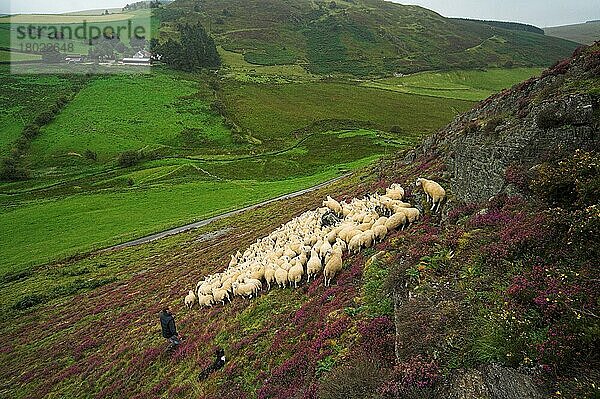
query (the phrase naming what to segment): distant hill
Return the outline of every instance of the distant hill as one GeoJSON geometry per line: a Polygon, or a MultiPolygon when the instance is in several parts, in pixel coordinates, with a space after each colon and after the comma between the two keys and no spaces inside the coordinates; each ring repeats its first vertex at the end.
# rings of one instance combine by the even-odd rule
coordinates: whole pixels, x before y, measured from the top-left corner
{"type": "Polygon", "coordinates": [[[543,28],[546,35],[552,36],[569,40],[584,44],[593,44],[595,41],[600,40],[600,21],[589,21],[585,23],[570,25],[551,27],[543,28]]]}
{"type": "Polygon", "coordinates": [[[166,7],[171,25],[164,28],[165,35],[172,32],[177,23],[184,21],[199,21],[206,26],[225,49],[243,54],[247,62],[262,65],[301,64],[314,73],[365,75],[415,72],[424,70],[518,66],[549,66],[557,60],[568,56],[577,47],[575,43],[530,32],[513,30],[514,26],[501,27],[478,21],[449,19],[425,8],[375,0],[329,1],[291,0],[177,0],[166,7]],[[172,18],[177,12],[179,18],[172,18]]]}
{"type": "Polygon", "coordinates": [[[538,27],[529,24],[525,24],[516,22],[498,21],[490,20],[481,20],[461,18],[453,18],[459,20],[473,21],[481,23],[495,27],[511,30],[528,32],[540,34],[544,35],[544,30],[538,27]]]}
{"type": "Polygon", "coordinates": [[[103,8],[105,9],[93,9],[77,11],[65,13],[62,15],[84,16],[91,15],[95,16],[99,16],[104,14],[106,10],[108,10],[110,14],[114,14],[123,12],[121,8],[107,8],[109,9],[103,8]]]}

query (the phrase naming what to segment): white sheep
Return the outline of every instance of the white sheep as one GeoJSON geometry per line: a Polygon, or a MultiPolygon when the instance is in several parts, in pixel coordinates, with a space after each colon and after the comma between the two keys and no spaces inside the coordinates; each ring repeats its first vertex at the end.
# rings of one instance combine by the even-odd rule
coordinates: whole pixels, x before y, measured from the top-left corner
{"type": "Polygon", "coordinates": [[[391,187],[386,189],[386,196],[394,200],[402,200],[405,194],[404,189],[398,184],[392,184],[391,187]]]}
{"type": "Polygon", "coordinates": [[[368,229],[360,235],[360,246],[366,248],[370,248],[373,244],[375,240],[375,236],[373,230],[368,229]]]}
{"type": "Polygon", "coordinates": [[[329,196],[328,195],[327,200],[323,201],[323,206],[327,207],[328,208],[336,214],[339,215],[343,214],[343,210],[341,204],[337,201],[329,196]]]}
{"type": "Polygon", "coordinates": [[[386,221],[385,226],[387,228],[388,232],[390,232],[397,229],[401,227],[403,228],[407,221],[407,219],[406,215],[402,212],[398,212],[394,214],[386,221]]]}
{"type": "MultiPolygon", "coordinates": [[[[398,185],[392,185],[384,196],[377,194],[360,199],[353,199],[348,203],[340,203],[329,197],[323,202],[327,207],[305,212],[277,228],[264,238],[258,239],[242,252],[232,255],[227,269],[222,272],[206,277],[196,285],[196,292],[192,292],[201,306],[210,306],[218,302],[232,301],[230,294],[250,298],[257,296],[265,280],[268,290],[275,283],[282,289],[293,283],[296,288],[306,273],[308,282],[316,278],[320,272],[324,270],[324,283],[327,287],[342,267],[344,251],[356,253],[381,241],[393,230],[414,222],[420,217],[420,211],[401,201],[404,194],[403,189],[398,185]],[[331,210],[345,217],[337,226],[322,227],[321,222],[322,216],[331,210]]],[[[190,299],[185,299],[185,304],[189,306],[190,299]]]]}
{"type": "Polygon", "coordinates": [[[298,263],[300,262],[294,262],[296,263],[292,266],[288,272],[288,280],[290,283],[290,287],[292,282],[293,284],[294,282],[294,288],[297,288],[297,284],[301,281],[304,274],[304,269],[301,264],[298,263]]]}
{"type": "Polygon", "coordinates": [[[239,282],[235,282],[232,286],[233,291],[234,295],[243,297],[252,298],[252,297],[256,290],[256,287],[252,284],[246,284],[239,282]]]}
{"type": "Polygon", "coordinates": [[[373,231],[374,235],[376,241],[380,242],[384,239],[388,232],[388,230],[384,223],[383,225],[378,225],[373,227],[373,231]]]}
{"type": "Polygon", "coordinates": [[[210,307],[213,305],[213,296],[211,295],[198,295],[198,301],[200,308],[205,307],[203,306],[210,307]]]}
{"type": "Polygon", "coordinates": [[[324,285],[329,286],[332,280],[335,276],[343,267],[343,263],[341,255],[337,252],[333,252],[329,260],[326,264],[324,268],[324,285]]]}
{"type": "Polygon", "coordinates": [[[271,283],[275,282],[275,270],[276,270],[275,266],[271,265],[267,266],[265,269],[264,277],[267,284],[267,289],[270,290],[271,288],[271,283]]]}
{"type": "Polygon", "coordinates": [[[424,178],[418,178],[416,181],[416,187],[422,187],[426,195],[427,201],[431,199],[432,203],[431,211],[437,212],[441,204],[444,200],[446,196],[446,193],[443,187],[433,180],[429,180],[424,178]]]}
{"type": "Polygon", "coordinates": [[[313,249],[312,251],[311,249],[311,256],[307,263],[307,282],[310,282],[311,277],[315,277],[316,279],[316,275],[322,270],[322,263],[318,253],[313,249]]]}
{"type": "Polygon", "coordinates": [[[213,289],[213,299],[215,303],[220,301],[224,306],[225,304],[225,299],[229,300],[231,302],[228,291],[223,289],[213,289]]]}
{"type": "Polygon", "coordinates": [[[286,285],[288,281],[288,272],[285,268],[278,267],[275,271],[275,280],[279,288],[286,288],[286,285]]]}
{"type": "Polygon", "coordinates": [[[420,218],[421,214],[419,210],[415,208],[401,208],[398,213],[401,213],[405,215],[407,224],[411,224],[415,222],[420,218]]]}
{"type": "Polygon", "coordinates": [[[362,231],[361,233],[356,235],[351,238],[348,244],[348,251],[352,253],[357,253],[360,251],[361,247],[361,237],[362,231]]]}
{"type": "Polygon", "coordinates": [[[188,309],[192,309],[193,306],[197,299],[195,294],[193,290],[190,290],[188,294],[184,299],[184,303],[185,305],[188,309]]]}

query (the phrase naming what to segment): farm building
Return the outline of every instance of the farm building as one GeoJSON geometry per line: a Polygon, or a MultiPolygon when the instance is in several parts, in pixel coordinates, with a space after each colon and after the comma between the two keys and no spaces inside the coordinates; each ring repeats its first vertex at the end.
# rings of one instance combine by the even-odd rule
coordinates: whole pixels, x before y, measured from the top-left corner
{"type": "Polygon", "coordinates": [[[124,65],[143,66],[151,66],[151,54],[145,51],[138,51],[133,57],[129,58],[125,58],[122,60],[122,64],[124,65]]]}

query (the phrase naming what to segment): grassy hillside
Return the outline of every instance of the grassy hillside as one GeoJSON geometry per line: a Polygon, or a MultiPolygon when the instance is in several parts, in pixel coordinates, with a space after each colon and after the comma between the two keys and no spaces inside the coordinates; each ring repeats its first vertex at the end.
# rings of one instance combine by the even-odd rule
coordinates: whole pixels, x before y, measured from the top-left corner
{"type": "Polygon", "coordinates": [[[417,73],[400,77],[379,79],[364,83],[365,86],[400,92],[427,96],[474,101],[480,101],[499,91],[509,88],[515,84],[539,74],[544,70],[540,68],[516,68],[512,69],[466,70],[447,72],[442,71],[417,73]]]}
{"type": "Polygon", "coordinates": [[[600,21],[595,21],[582,24],[578,24],[543,28],[546,35],[552,36],[569,40],[579,43],[591,45],[596,41],[600,39],[600,21]]]}
{"type": "MultiPolygon", "coordinates": [[[[48,247],[57,252],[61,235],[84,246],[86,236],[105,234],[106,222],[110,228],[145,221],[140,230],[159,219],[164,224],[190,211],[207,212],[201,200],[221,204],[246,189],[269,193],[318,180],[317,170],[336,175],[335,164],[349,158],[361,165],[391,146],[402,145],[403,134],[360,129],[326,132],[305,125],[295,146],[265,153],[260,143],[240,142],[237,154],[212,154],[212,159],[190,158],[147,160],[131,168],[117,169],[110,163],[70,169],[40,168],[33,180],[3,185],[1,219],[2,245],[15,237],[33,246],[22,249],[14,244],[1,249],[14,259],[1,272],[0,309],[11,318],[0,325],[0,396],[14,398],[92,397],[97,398],[326,398],[448,398],[463,381],[479,381],[469,385],[483,390],[482,371],[490,364],[526,378],[548,398],[591,398],[599,396],[600,361],[598,354],[600,288],[597,269],[600,189],[600,160],[596,149],[547,154],[531,152],[543,159],[535,168],[515,162],[499,176],[516,191],[503,192],[481,202],[462,203],[457,196],[447,147],[436,139],[476,134],[487,143],[499,142],[508,129],[517,129],[537,140],[553,133],[576,135],[598,125],[598,47],[580,52],[582,56],[544,72],[542,78],[530,80],[478,105],[474,113],[458,119],[420,151],[399,152],[333,185],[307,195],[225,219],[204,228],[139,247],[87,255],[35,268],[19,265],[28,249],[36,256],[48,247]],[[407,187],[406,200],[423,209],[423,218],[406,230],[394,232],[374,247],[344,258],[344,266],[331,287],[323,287],[321,278],[296,290],[271,289],[252,301],[235,298],[234,303],[205,310],[184,310],[182,298],[202,277],[225,269],[231,254],[244,249],[294,217],[319,205],[327,194],[342,200],[382,191],[393,182],[407,187]],[[174,309],[184,342],[170,357],[165,352],[156,313],[167,304],[174,309]],[[414,186],[416,177],[431,177],[447,188],[448,200],[441,213],[430,214],[424,194],[414,186]],[[209,364],[216,345],[226,349],[226,367],[200,382],[196,377],[209,364]],[[529,113],[562,100],[578,110],[578,100],[589,110],[580,121],[568,112],[529,113]],[[223,181],[201,181],[193,164],[224,176],[223,181]],[[57,228],[34,237],[45,217],[57,228]],[[70,231],[71,224],[62,218],[66,209],[72,212],[78,231],[70,231]],[[275,179],[291,175],[287,168],[309,174],[302,179],[275,179]],[[256,181],[227,180],[254,171],[256,181]],[[202,191],[201,184],[225,191],[202,191]]],[[[240,84],[234,78],[217,91],[218,100],[227,100],[227,84],[240,84]]],[[[233,129],[228,106],[215,106],[233,129]]],[[[325,87],[344,90],[361,86],[332,83],[325,87]]],[[[484,187],[489,181],[484,176],[475,182],[484,187]]],[[[399,94],[369,88],[369,93],[399,94]]],[[[265,116],[257,126],[270,126],[265,116]]]]}
{"type": "Polygon", "coordinates": [[[568,56],[576,47],[575,43],[534,33],[506,29],[476,21],[447,19],[431,11],[415,6],[407,6],[379,0],[342,1],[324,2],[279,0],[234,2],[221,0],[202,1],[178,0],[169,5],[164,38],[168,37],[177,21],[199,21],[208,26],[222,48],[242,54],[247,62],[259,65],[295,64],[304,66],[313,73],[326,74],[373,75],[439,69],[516,66],[548,66],[558,59],[568,56]]]}
{"type": "MultiPolygon", "coordinates": [[[[591,397],[597,394],[598,365],[593,357],[583,357],[582,353],[593,353],[597,323],[597,283],[593,283],[594,270],[584,251],[559,250],[568,239],[554,213],[544,213],[545,205],[516,198],[500,198],[487,205],[472,204],[456,207],[445,222],[431,214],[406,231],[394,233],[375,248],[347,258],[332,287],[324,288],[321,279],[296,290],[272,290],[251,301],[236,298],[233,303],[206,310],[184,310],[182,296],[203,276],[225,269],[229,254],[243,248],[297,214],[317,206],[325,195],[359,196],[398,181],[408,188],[416,176],[426,174],[448,187],[440,160],[425,155],[408,166],[389,159],[363,174],[313,194],[253,211],[196,231],[137,248],[91,256],[38,271],[7,275],[1,290],[1,308],[14,314],[14,320],[1,326],[4,351],[0,352],[3,394],[13,397],[124,397],[287,398],[291,397],[324,398],[371,397],[375,398],[434,397],[444,378],[454,371],[492,362],[509,367],[537,370],[536,382],[548,392],[561,392],[560,398],[591,397]],[[172,357],[166,356],[156,313],[166,304],[173,306],[184,342],[172,357]],[[201,382],[195,377],[210,363],[215,346],[224,347],[228,361],[225,368],[201,382]],[[395,310],[391,298],[405,298],[395,310]]],[[[415,192],[408,199],[421,203],[423,196],[415,192]]]]}
{"type": "Polygon", "coordinates": [[[54,76],[38,76],[14,75],[10,74],[10,65],[0,65],[0,75],[2,79],[2,85],[0,89],[0,103],[2,110],[0,114],[0,155],[6,155],[10,150],[10,145],[20,136],[25,125],[34,121],[37,116],[46,110],[42,104],[49,106],[53,105],[60,97],[68,97],[78,90],[81,81],[80,77],[54,76]]]}
{"type": "Polygon", "coordinates": [[[83,154],[86,149],[96,152],[101,163],[111,160],[124,150],[153,149],[164,147],[171,148],[183,154],[186,148],[211,147],[225,150],[231,142],[231,134],[224,125],[221,117],[210,110],[211,98],[208,92],[200,91],[198,80],[190,75],[184,76],[156,70],[155,74],[134,76],[126,75],[99,77],[90,82],[52,123],[44,128],[39,139],[35,141],[30,152],[31,163],[42,165],[56,165],[69,153],[83,154]]]}
{"type": "Polygon", "coordinates": [[[10,75],[7,66],[3,72],[4,88],[6,132],[1,148],[5,155],[23,143],[23,127],[37,118],[45,110],[39,104],[54,104],[64,96],[66,103],[50,122],[42,124],[39,135],[28,141],[18,162],[29,172],[29,180],[0,183],[0,222],[3,226],[2,251],[7,254],[1,264],[3,270],[24,270],[31,266],[124,241],[320,183],[414,142],[422,135],[443,126],[457,113],[468,109],[472,102],[416,96],[364,87],[344,80],[324,82],[297,66],[252,66],[235,54],[222,51],[233,61],[216,76],[173,72],[158,67],[149,75],[68,76],[64,75],[24,76],[10,75]],[[128,153],[136,158],[132,168],[119,168],[119,159],[128,153]],[[222,202],[213,193],[230,196],[222,202]],[[167,206],[173,201],[179,205],[167,206]]]}
{"type": "Polygon", "coordinates": [[[106,247],[223,213],[306,188],[335,177],[338,171],[332,167],[327,171],[301,178],[290,178],[273,181],[241,180],[241,176],[234,181],[217,181],[190,163],[185,165],[150,169],[119,177],[126,187],[126,179],[135,179],[139,182],[138,187],[129,189],[125,188],[106,191],[92,192],[15,204],[0,213],[0,249],[3,255],[0,265],[0,273],[13,273],[25,270],[32,266],[106,247]]]}
{"type": "Polygon", "coordinates": [[[238,125],[260,139],[268,146],[291,140],[299,134],[303,134],[302,129],[317,121],[330,120],[352,121],[362,127],[373,127],[389,132],[394,126],[406,135],[415,137],[434,130],[458,112],[468,109],[473,104],[466,101],[438,99],[394,93],[340,82],[321,82],[291,83],[282,85],[243,83],[236,83],[224,85],[225,104],[238,125]]]}

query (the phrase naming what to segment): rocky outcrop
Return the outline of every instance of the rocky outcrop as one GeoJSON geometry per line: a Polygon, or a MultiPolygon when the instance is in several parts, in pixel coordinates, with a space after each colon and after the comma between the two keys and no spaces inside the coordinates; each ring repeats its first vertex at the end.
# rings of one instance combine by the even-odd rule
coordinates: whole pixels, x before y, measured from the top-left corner
{"type": "Polygon", "coordinates": [[[485,200],[502,192],[512,192],[516,190],[505,179],[506,170],[516,164],[523,170],[550,159],[555,159],[576,149],[593,150],[600,148],[600,80],[600,45],[578,52],[572,59],[562,62],[539,77],[525,82],[484,101],[471,111],[459,117],[443,130],[427,140],[419,151],[423,153],[437,152],[445,158],[452,181],[452,191],[458,200],[468,202],[485,200]]]}
{"type": "Polygon", "coordinates": [[[457,370],[451,373],[446,379],[441,390],[445,394],[437,396],[446,399],[541,399],[545,396],[538,389],[529,376],[519,373],[513,369],[492,364],[480,367],[479,369],[457,370]]]}

